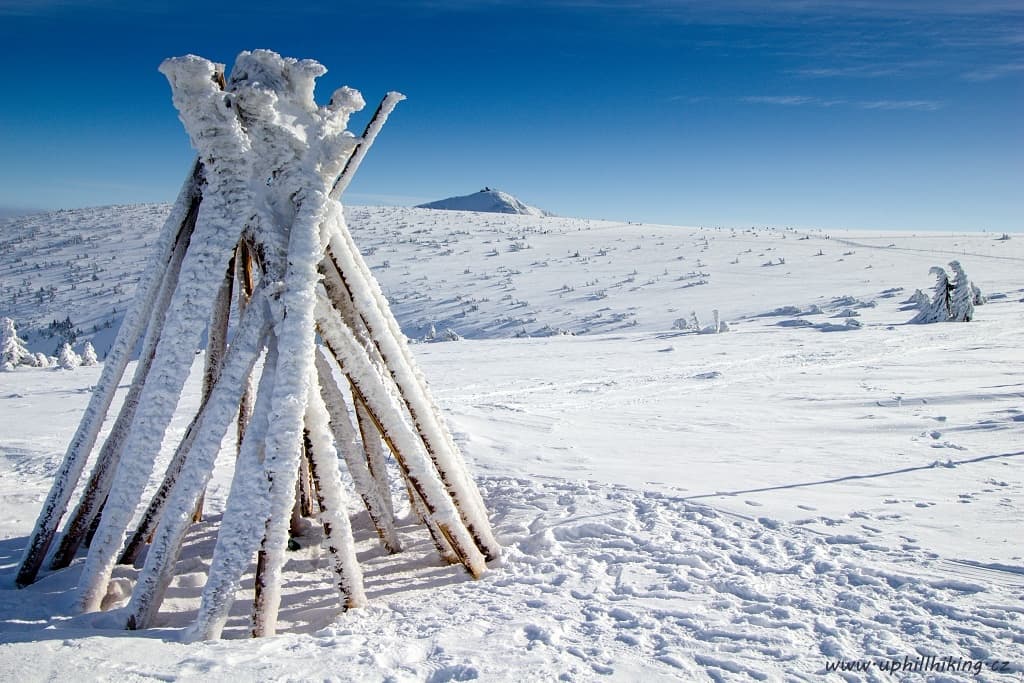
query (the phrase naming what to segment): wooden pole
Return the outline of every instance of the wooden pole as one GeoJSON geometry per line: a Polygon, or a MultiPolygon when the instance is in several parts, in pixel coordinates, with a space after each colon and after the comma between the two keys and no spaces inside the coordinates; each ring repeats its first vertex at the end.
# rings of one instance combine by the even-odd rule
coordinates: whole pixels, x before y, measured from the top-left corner
{"type": "Polygon", "coordinates": [[[94,528],[108,495],[115,471],[122,455],[124,440],[135,415],[141,392],[151,369],[157,345],[164,326],[167,310],[176,287],[182,263],[196,222],[201,196],[197,194],[194,198],[174,244],[172,254],[157,299],[150,316],[141,354],[131,385],[112,428],[103,445],[78,505],[65,529],[60,543],[50,565],[51,569],[59,569],[68,566],[82,543],[94,528]]]}
{"type": "MultiPolygon", "coordinates": [[[[201,401],[206,402],[220,373],[223,357],[227,347],[227,339],[235,274],[235,255],[233,254],[228,264],[225,276],[216,298],[208,327],[207,346],[205,358],[201,401]]],[[[193,522],[198,523],[202,518],[205,496],[205,490],[199,497],[193,515],[193,522]]]]}
{"type": "Polygon", "coordinates": [[[385,495],[390,498],[389,493],[380,491],[376,480],[371,476],[363,455],[363,443],[358,437],[349,415],[344,399],[332,373],[330,365],[324,353],[317,353],[317,372],[321,398],[328,413],[328,424],[333,434],[336,449],[344,459],[358,494],[362,499],[383,546],[388,553],[398,553],[402,548],[396,532],[393,514],[385,502],[385,495]]]}
{"type": "Polygon", "coordinates": [[[69,445],[28,543],[15,580],[20,588],[34,582],[97,438],[127,364],[144,331],[144,327],[165,278],[175,243],[181,238],[187,219],[198,196],[202,173],[202,164],[196,160],[157,242],[153,264],[140,281],[135,301],[126,313],[114,343],[104,362],[100,377],[81,422],[69,445]]]}
{"type": "Polygon", "coordinates": [[[329,426],[330,418],[321,395],[313,382],[310,386],[306,421],[309,426],[310,460],[310,469],[315,480],[321,520],[328,551],[333,561],[338,587],[345,609],[362,607],[366,605],[362,571],[356,558],[354,538],[342,495],[341,479],[338,464],[338,455],[329,426]]]}
{"type": "Polygon", "coordinates": [[[251,420],[238,455],[224,514],[195,623],[186,634],[187,641],[218,639],[226,621],[243,573],[258,554],[255,585],[256,592],[261,591],[261,579],[266,558],[259,549],[266,532],[266,524],[269,516],[268,485],[263,468],[265,436],[270,426],[271,401],[278,362],[276,342],[271,333],[268,344],[251,420]]]}
{"type": "Polygon", "coordinates": [[[261,300],[258,305],[251,306],[241,322],[233,343],[226,354],[220,375],[214,384],[202,418],[198,420],[196,435],[181,472],[168,497],[167,511],[160,520],[127,608],[127,627],[131,629],[146,628],[159,608],[172,575],[185,533],[191,521],[189,515],[212,473],[221,442],[235,414],[242,390],[242,379],[250,373],[263,348],[270,326],[266,304],[261,300]]]}
{"type": "Polygon", "coordinates": [[[337,225],[323,266],[344,284],[344,290],[351,296],[354,290],[348,278],[360,278],[359,291],[369,291],[380,295],[362,301],[352,297],[349,303],[334,298],[331,302],[343,309],[347,305],[355,308],[377,351],[394,382],[397,393],[402,399],[415,427],[461,518],[473,537],[475,545],[490,561],[500,556],[500,546],[493,536],[482,500],[475,486],[465,474],[461,456],[412,360],[400,331],[371,275],[363,269],[365,265],[347,231],[342,225],[337,225]]]}
{"type": "Polygon", "coordinates": [[[318,324],[323,339],[351,381],[355,395],[367,406],[378,430],[389,444],[407,480],[411,482],[458,559],[476,579],[485,569],[485,562],[467,530],[462,524],[453,502],[449,499],[435,495],[435,490],[421,482],[421,478],[439,476],[428,457],[421,461],[422,445],[403,419],[400,406],[376,403],[366,400],[370,391],[376,396],[397,396],[398,392],[390,376],[382,375],[328,302],[325,293],[318,301],[318,324]]]}

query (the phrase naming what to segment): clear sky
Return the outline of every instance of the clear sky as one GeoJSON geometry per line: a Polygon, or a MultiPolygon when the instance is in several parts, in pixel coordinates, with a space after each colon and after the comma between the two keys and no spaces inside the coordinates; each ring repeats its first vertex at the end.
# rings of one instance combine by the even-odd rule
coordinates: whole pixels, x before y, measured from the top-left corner
{"type": "Polygon", "coordinates": [[[346,203],[411,205],[493,186],[560,215],[697,225],[1023,230],[1024,219],[1024,2],[1017,0],[562,0],[527,2],[496,0],[331,1],[248,0],[223,6],[195,0],[116,2],[112,0],[0,0],[0,207],[57,208],[173,200],[193,156],[158,67],[164,57],[193,53],[230,65],[241,49],[269,48],[287,56],[317,59],[329,69],[317,89],[322,102],[343,83],[362,90],[370,110],[352,121],[356,133],[386,90],[400,90],[408,96],[389,121],[345,197],[346,203]]]}

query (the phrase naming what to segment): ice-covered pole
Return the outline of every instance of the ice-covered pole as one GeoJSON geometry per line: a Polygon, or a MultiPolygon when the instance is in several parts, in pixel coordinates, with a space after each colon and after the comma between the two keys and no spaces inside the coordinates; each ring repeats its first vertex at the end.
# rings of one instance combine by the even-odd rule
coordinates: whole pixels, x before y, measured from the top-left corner
{"type": "Polygon", "coordinates": [[[351,181],[355,173],[379,132],[398,103],[407,98],[402,93],[391,91],[386,94],[375,112],[363,134],[358,145],[349,157],[344,168],[330,191],[330,199],[338,201],[351,181]]]}
{"type": "Polygon", "coordinates": [[[188,219],[200,199],[201,164],[197,159],[188,178],[184,184],[158,238],[151,264],[139,285],[134,302],[125,315],[82,420],[70,443],[30,538],[16,578],[17,585],[22,588],[34,582],[97,438],[132,352],[142,336],[165,278],[175,245],[182,239],[189,239],[184,233],[191,229],[188,219]]]}

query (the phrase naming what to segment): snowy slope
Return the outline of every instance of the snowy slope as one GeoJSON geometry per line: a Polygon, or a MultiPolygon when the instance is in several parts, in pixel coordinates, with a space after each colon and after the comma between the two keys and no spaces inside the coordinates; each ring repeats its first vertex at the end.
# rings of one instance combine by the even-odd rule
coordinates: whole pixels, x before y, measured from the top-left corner
{"type": "Polygon", "coordinates": [[[469,195],[452,197],[420,205],[416,208],[493,213],[526,215],[538,217],[551,215],[547,212],[524,203],[514,196],[499,190],[489,188],[485,188],[477,192],[469,195]]]}
{"type": "Polygon", "coordinates": [[[0,219],[0,315],[14,319],[20,336],[27,341],[30,350],[54,355],[61,342],[49,329],[50,322],[71,319],[79,345],[89,339],[102,356],[110,347],[127,305],[131,301],[142,270],[148,262],[150,249],[170,207],[166,205],[132,205],[69,210],[0,219]]]}
{"type": "MultiPolygon", "coordinates": [[[[709,323],[714,308],[729,322],[788,306],[807,308],[816,305],[835,314],[859,303],[832,300],[847,295],[866,305],[883,298],[901,302],[916,288],[930,288],[929,267],[958,257],[986,292],[1001,291],[1018,280],[1020,240],[1001,241],[993,234],[848,233],[843,235],[759,229],[731,230],[619,223],[584,219],[470,213],[387,207],[346,207],[347,221],[390,301],[406,334],[414,340],[449,327],[462,337],[479,339],[671,329],[674,321],[696,312],[702,324],[709,323]]],[[[45,332],[49,323],[69,317],[82,334],[78,340],[92,339],[101,356],[106,350],[148,258],[148,250],[169,208],[163,204],[76,210],[0,220],[0,315],[13,318],[31,350],[53,352],[56,341],[45,332]]]]}
{"type": "MultiPolygon", "coordinates": [[[[412,347],[481,485],[507,556],[477,583],[459,569],[437,565],[429,541],[407,518],[400,531],[407,553],[384,556],[364,512],[351,509],[372,607],[339,615],[327,557],[308,546],[289,558],[281,637],[256,642],[245,637],[251,593],[240,595],[222,642],[184,645],[175,641],[195,610],[211,543],[210,526],[194,527],[157,629],[140,635],[103,630],[103,616],[73,616],[71,601],[81,562],[20,592],[10,587],[25,540],[99,369],[0,372],[0,670],[8,680],[93,679],[558,680],[821,680],[839,658],[871,662],[848,680],[920,680],[925,676],[888,674],[890,663],[949,656],[960,672],[933,672],[932,680],[1011,680],[1024,674],[1024,558],[1018,536],[1024,501],[1024,388],[1019,330],[1024,326],[1024,241],[983,234],[822,234],[764,230],[730,231],[524,216],[358,207],[346,210],[353,232],[412,339],[451,327],[466,341],[412,347]],[[909,326],[902,301],[917,287],[930,287],[928,268],[955,258],[992,298],[972,323],[909,326]],[[733,330],[716,336],[672,328],[694,310],[705,324],[717,308],[733,330]],[[1011,676],[991,669],[1010,661],[1011,676]]],[[[58,298],[40,319],[101,315],[108,303],[58,279],[76,244],[40,258],[33,235],[72,235],[110,229],[80,261],[82,270],[97,262],[131,285],[141,267],[146,207],[114,207],[81,212],[81,222],[52,228],[61,213],[4,223],[3,277],[33,278],[32,287],[56,285],[58,298]]],[[[227,449],[208,492],[213,525],[227,495],[232,457],[227,449]]],[[[180,437],[198,400],[200,379],[194,372],[171,431],[180,437]]],[[[127,582],[136,571],[121,567],[115,576],[127,582]]]]}

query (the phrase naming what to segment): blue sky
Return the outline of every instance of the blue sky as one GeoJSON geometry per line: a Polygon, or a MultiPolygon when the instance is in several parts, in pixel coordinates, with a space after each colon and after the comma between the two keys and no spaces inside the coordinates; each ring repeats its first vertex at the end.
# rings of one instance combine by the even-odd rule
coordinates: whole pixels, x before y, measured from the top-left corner
{"type": "MultiPolygon", "coordinates": [[[[701,225],[1024,230],[1024,5],[1018,0],[890,0],[735,0],[703,1],[557,0],[548,3],[489,0],[348,2],[256,0],[224,6],[192,0],[123,3],[103,0],[0,0],[0,207],[55,208],[173,200],[193,156],[157,67],[164,57],[193,53],[230,65],[239,50],[261,48],[322,62],[330,72],[319,81],[322,100],[343,83],[361,89],[371,109],[387,89],[408,95],[394,114],[345,197],[352,204],[414,204],[494,186],[561,215],[701,225]]],[[[352,121],[358,133],[369,112],[352,121]]]]}

